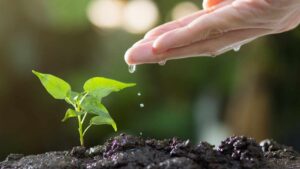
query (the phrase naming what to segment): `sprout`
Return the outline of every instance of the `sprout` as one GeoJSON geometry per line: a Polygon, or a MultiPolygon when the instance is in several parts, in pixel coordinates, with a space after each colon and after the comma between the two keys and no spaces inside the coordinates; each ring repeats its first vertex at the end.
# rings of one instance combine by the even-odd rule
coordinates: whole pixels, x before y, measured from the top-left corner
{"type": "Polygon", "coordinates": [[[61,79],[57,77],[50,74],[44,74],[33,70],[32,72],[38,77],[42,84],[50,95],[56,99],[65,100],[68,104],[72,105],[72,108],[68,108],[62,121],[64,122],[71,118],[78,118],[78,129],[80,141],[81,146],[84,146],[84,137],[89,128],[94,125],[100,125],[107,124],[112,126],[115,131],[117,131],[117,127],[115,122],[110,115],[108,111],[101,101],[104,97],[108,96],[110,93],[119,91],[126,88],[135,86],[135,83],[124,83],[110,79],[102,77],[95,77],[90,79],[86,81],[83,87],[84,91],[80,93],[72,91],[71,87],[68,83],[61,79]],[[89,124],[85,126],[85,121],[88,115],[91,116],[89,124]]]}

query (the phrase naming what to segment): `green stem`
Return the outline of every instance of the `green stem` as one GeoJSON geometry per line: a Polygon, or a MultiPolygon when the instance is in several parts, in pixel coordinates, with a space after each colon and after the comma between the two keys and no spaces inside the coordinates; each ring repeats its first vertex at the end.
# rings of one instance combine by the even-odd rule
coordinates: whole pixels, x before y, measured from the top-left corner
{"type": "Polygon", "coordinates": [[[80,140],[80,145],[83,146],[84,146],[84,138],[82,125],[81,116],[77,116],[78,118],[78,126],[79,124],[78,129],[80,140]]]}
{"type": "Polygon", "coordinates": [[[86,111],[82,119],[81,124],[83,124],[86,118],[87,114],[87,113],[86,111]]]}
{"type": "Polygon", "coordinates": [[[87,126],[83,133],[83,136],[85,136],[85,135],[88,130],[92,125],[91,123],[88,127],[87,126]]]}
{"type": "Polygon", "coordinates": [[[80,98],[79,105],[81,105],[83,101],[86,97],[88,94],[88,93],[87,91],[81,99],[80,98]]]}
{"type": "Polygon", "coordinates": [[[67,98],[64,99],[69,103],[76,109],[76,105],[67,97],[67,98]]]}

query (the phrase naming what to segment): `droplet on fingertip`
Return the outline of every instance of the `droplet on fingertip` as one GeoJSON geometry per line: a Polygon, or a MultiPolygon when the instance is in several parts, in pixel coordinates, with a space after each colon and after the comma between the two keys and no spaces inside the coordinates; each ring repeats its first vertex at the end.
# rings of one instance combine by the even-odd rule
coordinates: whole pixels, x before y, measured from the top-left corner
{"type": "Polygon", "coordinates": [[[161,66],[164,66],[166,64],[166,60],[164,60],[157,63],[161,66]]]}
{"type": "Polygon", "coordinates": [[[240,50],[241,46],[236,46],[232,49],[236,52],[238,52],[240,50]]]}
{"type": "Polygon", "coordinates": [[[129,71],[130,73],[134,73],[136,70],[136,65],[129,65],[129,71]]]}

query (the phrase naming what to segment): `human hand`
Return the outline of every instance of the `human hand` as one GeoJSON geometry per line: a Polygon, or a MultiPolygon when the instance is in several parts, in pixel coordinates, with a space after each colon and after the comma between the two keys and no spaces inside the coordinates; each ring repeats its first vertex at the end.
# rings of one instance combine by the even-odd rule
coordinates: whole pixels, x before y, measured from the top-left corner
{"type": "Polygon", "coordinates": [[[132,46],[125,54],[125,61],[131,65],[135,64],[154,63],[163,62],[167,60],[197,56],[216,56],[245,44],[259,37],[266,35],[279,33],[288,31],[298,26],[300,22],[300,0],[204,0],[204,9],[196,13],[179,20],[173,21],[157,27],[149,31],[144,38],[132,46]]]}

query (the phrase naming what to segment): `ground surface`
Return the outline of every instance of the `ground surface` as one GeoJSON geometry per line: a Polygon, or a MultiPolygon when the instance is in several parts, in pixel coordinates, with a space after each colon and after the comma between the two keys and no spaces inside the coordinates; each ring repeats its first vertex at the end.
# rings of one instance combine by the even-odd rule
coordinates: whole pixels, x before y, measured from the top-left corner
{"type": "Polygon", "coordinates": [[[300,169],[300,158],[298,153],[291,148],[279,144],[274,141],[267,140],[259,144],[254,140],[244,137],[230,137],[223,141],[219,147],[215,147],[206,142],[202,142],[197,145],[193,145],[187,140],[180,140],[175,138],[163,140],[145,139],[129,135],[122,134],[118,136],[110,139],[103,145],[90,148],[76,147],[70,151],[56,152],[48,152],[44,154],[25,156],[18,154],[12,154],[7,157],[5,161],[0,162],[0,169],[12,168],[37,169],[92,169],[96,168],[103,169],[300,169]]]}

